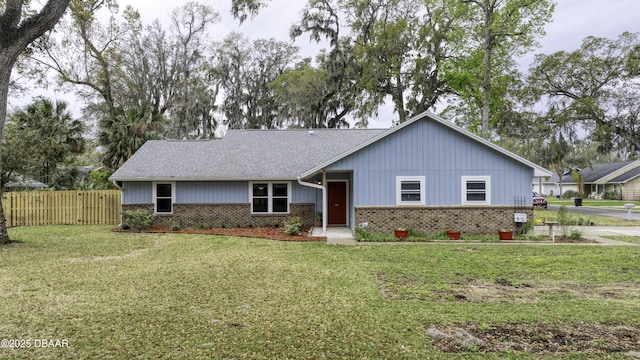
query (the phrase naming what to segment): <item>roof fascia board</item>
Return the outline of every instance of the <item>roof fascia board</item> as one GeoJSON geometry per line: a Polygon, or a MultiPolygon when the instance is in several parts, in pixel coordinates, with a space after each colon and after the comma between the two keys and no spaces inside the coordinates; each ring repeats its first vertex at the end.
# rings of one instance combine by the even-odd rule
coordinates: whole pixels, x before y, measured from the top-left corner
{"type": "Polygon", "coordinates": [[[173,182],[180,181],[178,182],[201,181],[296,181],[297,178],[255,178],[199,178],[177,177],[170,178],[150,177],[143,178],[108,178],[112,181],[127,182],[157,182],[168,181],[173,182]]]}
{"type": "Polygon", "coordinates": [[[301,174],[300,178],[306,178],[318,172],[336,162],[374,143],[426,117],[443,125],[455,131],[497,151],[508,157],[513,159],[534,169],[534,177],[550,177],[553,173],[546,169],[500,147],[440,117],[429,111],[425,111],[417,115],[403,123],[397,126],[393,127],[377,136],[376,136],[354,148],[327,161],[301,174]]]}

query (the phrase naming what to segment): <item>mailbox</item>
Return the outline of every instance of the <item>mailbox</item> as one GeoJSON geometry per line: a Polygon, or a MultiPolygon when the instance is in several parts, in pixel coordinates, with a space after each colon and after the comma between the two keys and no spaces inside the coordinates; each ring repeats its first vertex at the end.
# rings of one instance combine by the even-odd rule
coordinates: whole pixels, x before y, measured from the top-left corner
{"type": "Polygon", "coordinates": [[[623,206],[627,209],[628,213],[628,220],[631,220],[631,209],[635,207],[636,206],[632,203],[623,204],[625,205],[623,206]]]}

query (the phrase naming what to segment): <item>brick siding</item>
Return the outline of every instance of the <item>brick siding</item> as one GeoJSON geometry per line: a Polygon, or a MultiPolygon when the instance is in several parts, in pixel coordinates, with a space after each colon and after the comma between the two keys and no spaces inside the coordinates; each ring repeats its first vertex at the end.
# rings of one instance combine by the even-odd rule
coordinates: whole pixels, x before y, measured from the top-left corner
{"type": "Polygon", "coordinates": [[[355,212],[355,218],[356,224],[367,222],[370,230],[375,234],[391,234],[395,228],[406,228],[413,227],[418,231],[426,233],[433,233],[445,230],[454,229],[469,234],[495,234],[499,228],[515,229],[514,213],[527,213],[527,219],[533,219],[533,207],[493,206],[440,206],[418,207],[406,207],[356,207],[355,212]]]}
{"type": "MultiPolygon", "coordinates": [[[[298,216],[302,218],[304,226],[311,226],[315,220],[315,205],[311,203],[300,203],[290,204],[290,214],[251,214],[251,205],[247,203],[245,204],[173,204],[173,214],[168,215],[158,214],[153,226],[170,226],[174,224],[179,224],[185,227],[195,227],[201,225],[208,227],[242,227],[255,226],[253,227],[280,225],[287,219],[294,216],[298,216]]],[[[122,210],[145,210],[151,212],[155,211],[153,204],[122,204],[122,210]]]]}

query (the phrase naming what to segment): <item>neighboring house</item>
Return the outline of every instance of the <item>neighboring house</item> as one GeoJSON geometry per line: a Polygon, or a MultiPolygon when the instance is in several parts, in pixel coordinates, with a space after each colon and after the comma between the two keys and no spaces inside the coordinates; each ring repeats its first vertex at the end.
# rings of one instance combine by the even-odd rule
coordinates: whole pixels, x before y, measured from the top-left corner
{"type": "Polygon", "coordinates": [[[39,189],[43,189],[48,187],[48,185],[36,180],[31,178],[27,178],[20,175],[14,180],[9,182],[5,185],[6,190],[11,191],[35,190],[39,189]]]}
{"type": "Polygon", "coordinates": [[[398,227],[414,227],[420,231],[431,232],[454,228],[470,233],[493,233],[500,228],[514,228],[514,213],[525,213],[532,218],[531,183],[533,177],[550,177],[550,172],[463,129],[430,113],[425,112],[389,130],[353,129],[273,130],[229,130],[224,139],[203,141],[149,141],[110,177],[122,190],[122,210],[144,209],[158,214],[158,225],[180,220],[185,226],[205,225],[220,226],[256,226],[278,224],[290,216],[300,216],[307,225],[313,224],[315,211],[323,212],[323,226],[348,226],[352,229],[365,222],[373,233],[389,233],[398,227]]]}
{"type": "MultiPolygon", "coordinates": [[[[578,170],[578,173],[582,175],[584,186],[579,192],[577,183],[570,173],[566,173],[563,178],[563,192],[570,190],[574,190],[593,198],[601,198],[603,194],[609,192],[618,193],[626,200],[640,200],[640,161],[624,161],[622,162],[616,162],[597,164],[578,170]]],[[[549,195],[551,190],[555,194],[559,194],[559,177],[555,174],[548,180],[543,182],[544,194],[549,195]]],[[[534,181],[534,188],[536,184],[534,181]]]]}
{"type": "MultiPolygon", "coordinates": [[[[558,175],[555,172],[551,177],[543,178],[537,178],[533,180],[532,187],[533,191],[534,191],[547,196],[551,196],[560,197],[560,184],[558,175]]],[[[570,177],[570,172],[566,172],[563,176],[562,193],[569,191],[578,191],[578,187],[574,180],[570,177]]]]}

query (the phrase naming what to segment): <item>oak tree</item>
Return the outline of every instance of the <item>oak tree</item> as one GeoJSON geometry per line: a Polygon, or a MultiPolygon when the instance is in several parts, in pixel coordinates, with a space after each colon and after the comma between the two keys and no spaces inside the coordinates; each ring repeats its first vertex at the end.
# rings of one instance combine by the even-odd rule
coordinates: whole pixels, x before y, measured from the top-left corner
{"type": "MultiPolygon", "coordinates": [[[[66,10],[70,0],[50,0],[38,11],[25,16],[26,10],[24,0],[5,0],[0,17],[0,143],[4,136],[4,125],[6,120],[8,95],[12,69],[19,56],[30,44],[47,31],[54,27],[66,10]]],[[[10,240],[7,232],[3,208],[0,202],[0,244],[8,243],[10,240]]]]}

